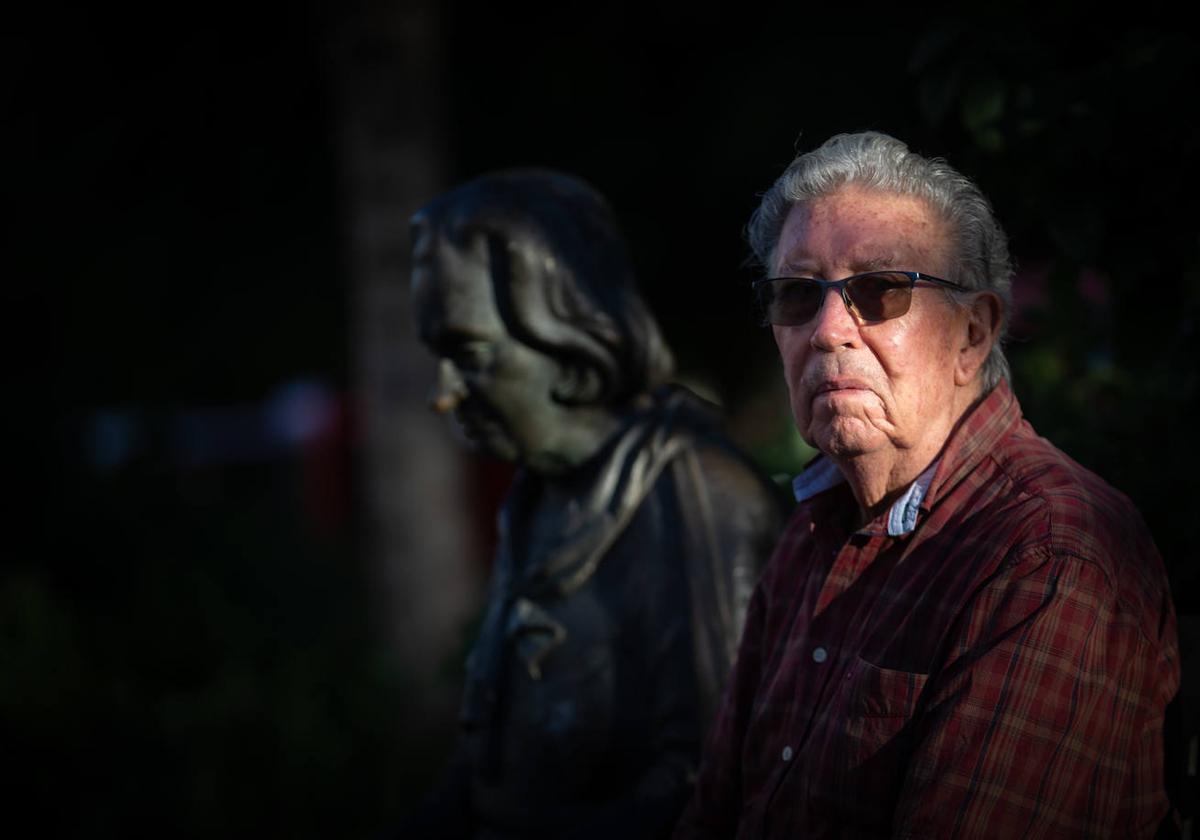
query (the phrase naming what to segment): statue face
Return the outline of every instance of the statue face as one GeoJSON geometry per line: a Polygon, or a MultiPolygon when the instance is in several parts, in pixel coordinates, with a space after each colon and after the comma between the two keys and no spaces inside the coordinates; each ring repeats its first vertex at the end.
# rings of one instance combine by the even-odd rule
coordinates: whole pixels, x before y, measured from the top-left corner
{"type": "Polygon", "coordinates": [[[432,227],[418,224],[414,246],[413,295],[421,338],[439,359],[439,379],[433,400],[436,410],[453,413],[464,434],[479,448],[502,459],[520,461],[536,469],[555,462],[566,410],[551,399],[551,392],[562,372],[556,360],[518,341],[509,332],[499,313],[489,272],[487,252],[483,237],[476,237],[464,248],[457,247],[432,227]]]}

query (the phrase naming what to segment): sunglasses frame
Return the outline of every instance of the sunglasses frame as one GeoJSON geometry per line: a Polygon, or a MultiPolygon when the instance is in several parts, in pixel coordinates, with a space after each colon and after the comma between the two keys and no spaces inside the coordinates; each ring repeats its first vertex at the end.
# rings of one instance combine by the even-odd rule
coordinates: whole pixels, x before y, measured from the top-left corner
{"type": "Polygon", "coordinates": [[[849,311],[865,321],[877,323],[905,315],[911,305],[911,293],[916,284],[922,281],[961,292],[972,291],[960,284],[920,272],[900,270],[877,270],[853,275],[836,281],[829,281],[808,277],[793,277],[787,276],[764,278],[754,281],[752,285],[756,306],[760,311],[760,317],[764,325],[787,326],[801,326],[808,323],[819,314],[828,289],[833,288],[838,290],[845,306],[849,311]],[[890,317],[881,319],[867,319],[852,299],[848,291],[849,284],[856,280],[881,274],[894,275],[902,275],[908,279],[909,299],[904,311],[890,317]],[[759,299],[760,287],[781,281],[803,282],[817,284],[821,290],[820,304],[806,320],[793,323],[774,323],[767,318],[767,307],[763,307],[759,299]]]}

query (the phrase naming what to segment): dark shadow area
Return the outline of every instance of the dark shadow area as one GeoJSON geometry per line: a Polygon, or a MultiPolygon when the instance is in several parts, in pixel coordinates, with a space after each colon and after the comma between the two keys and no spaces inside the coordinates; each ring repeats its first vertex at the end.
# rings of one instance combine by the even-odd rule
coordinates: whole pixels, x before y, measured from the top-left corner
{"type": "MultiPolygon", "coordinates": [[[[0,585],[0,723],[14,801],[52,836],[362,836],[395,819],[440,771],[450,733],[422,723],[412,676],[378,629],[361,476],[369,452],[362,430],[359,361],[338,139],[341,61],[370,75],[373,55],[344,49],[385,2],[356,2],[27,11],[4,36],[11,250],[3,329],[13,386],[0,433],[13,472],[9,538],[0,585]]],[[[682,379],[725,405],[736,437],[771,472],[793,472],[801,463],[770,335],[753,324],[741,229],[761,193],[793,155],[837,132],[873,128],[897,135],[922,154],[943,156],[982,185],[1009,234],[1018,269],[1010,358],[1021,403],[1039,432],[1134,499],[1164,556],[1180,614],[1200,614],[1197,407],[1200,330],[1199,125],[1194,118],[1199,38],[1179,20],[1079,14],[1032,2],[942,13],[743,10],[700,4],[524,11],[505,5],[406,3],[437,38],[426,69],[440,78],[440,188],[496,168],[539,164],[582,175],[610,199],[631,245],[642,288],[679,360],[682,379]]],[[[471,521],[485,529],[508,477],[473,461],[464,466],[471,521]]],[[[464,627],[438,677],[453,697],[471,628],[464,627]]],[[[475,562],[483,573],[489,536],[482,534],[475,562]]],[[[1185,660],[1184,693],[1199,693],[1185,660]]]]}

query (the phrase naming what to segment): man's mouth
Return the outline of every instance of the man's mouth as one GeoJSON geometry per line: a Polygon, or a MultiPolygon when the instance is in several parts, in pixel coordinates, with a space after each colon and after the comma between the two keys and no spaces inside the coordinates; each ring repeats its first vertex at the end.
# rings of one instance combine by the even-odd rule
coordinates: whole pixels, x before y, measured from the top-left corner
{"type": "Polygon", "coordinates": [[[868,384],[864,381],[853,378],[837,378],[820,382],[813,392],[814,397],[829,393],[834,393],[842,391],[858,391],[869,390],[868,384]]]}

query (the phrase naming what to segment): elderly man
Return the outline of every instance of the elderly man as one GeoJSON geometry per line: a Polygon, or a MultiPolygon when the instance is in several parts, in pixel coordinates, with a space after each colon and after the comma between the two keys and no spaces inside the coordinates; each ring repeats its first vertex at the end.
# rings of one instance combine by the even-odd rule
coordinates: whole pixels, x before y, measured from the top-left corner
{"type": "Polygon", "coordinates": [[[734,672],[712,731],[693,800],[677,829],[676,838],[975,837],[1151,837],[1169,810],[1163,787],[1162,716],[1179,683],[1175,619],[1162,563],[1139,515],[1126,498],[1038,436],[1022,416],[1000,347],[1012,274],[1004,236],[979,189],[942,161],[923,159],[889,136],[868,133],[838,136],[794,161],[764,197],[748,228],[751,245],[769,274],[754,287],[780,352],[796,424],[820,454],[793,484],[800,503],[754,593],[734,672]]]}
{"type": "Polygon", "coordinates": [[[753,582],[776,537],[783,516],[773,489],[722,436],[710,411],[686,390],[665,385],[672,358],[637,290],[623,242],[606,202],[579,179],[542,170],[488,174],[437,199],[415,216],[413,292],[422,339],[441,361],[435,408],[452,413],[479,449],[522,466],[501,512],[499,545],[486,615],[468,665],[461,747],[444,784],[403,835],[502,839],[660,837],[668,834],[690,791],[702,740],[732,659],[753,582]]]}

